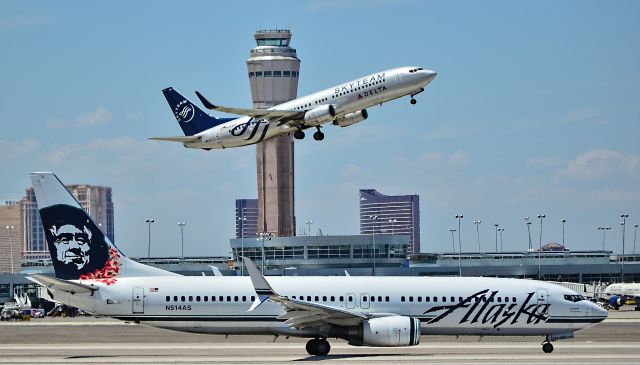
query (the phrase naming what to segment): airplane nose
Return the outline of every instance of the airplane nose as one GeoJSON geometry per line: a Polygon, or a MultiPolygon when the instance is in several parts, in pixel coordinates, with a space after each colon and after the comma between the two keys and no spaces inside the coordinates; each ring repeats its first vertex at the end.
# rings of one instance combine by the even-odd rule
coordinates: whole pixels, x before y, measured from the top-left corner
{"type": "Polygon", "coordinates": [[[605,320],[608,316],[608,311],[600,306],[594,303],[588,303],[591,307],[591,316],[594,317],[601,318],[600,321],[605,320]]]}
{"type": "Polygon", "coordinates": [[[432,81],[437,75],[438,74],[434,71],[430,70],[421,70],[421,75],[425,82],[426,81],[428,83],[432,81]]]}

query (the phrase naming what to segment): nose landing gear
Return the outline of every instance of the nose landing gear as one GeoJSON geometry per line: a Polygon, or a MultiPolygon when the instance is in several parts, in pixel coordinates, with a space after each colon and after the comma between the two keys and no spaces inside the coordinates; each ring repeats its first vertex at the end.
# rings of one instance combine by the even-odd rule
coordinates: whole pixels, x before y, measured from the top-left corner
{"type": "Polygon", "coordinates": [[[542,349],[544,353],[549,353],[553,352],[554,348],[552,344],[549,339],[549,336],[547,336],[545,340],[542,344],[542,349]]]}
{"type": "Polygon", "coordinates": [[[424,88],[420,88],[420,89],[415,91],[411,93],[410,94],[411,98],[410,103],[413,105],[415,105],[417,102],[415,98],[414,97],[420,93],[424,91],[424,88]]]}

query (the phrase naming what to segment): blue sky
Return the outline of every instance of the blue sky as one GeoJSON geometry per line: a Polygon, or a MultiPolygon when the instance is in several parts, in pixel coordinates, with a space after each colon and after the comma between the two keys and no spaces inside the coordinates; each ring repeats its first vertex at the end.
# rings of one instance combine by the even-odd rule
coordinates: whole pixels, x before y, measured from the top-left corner
{"type": "MultiPolygon", "coordinates": [[[[420,194],[422,251],[446,251],[452,244],[448,229],[457,226],[454,214],[463,213],[462,246],[466,251],[477,248],[473,219],[481,219],[480,238],[483,251],[495,245],[494,222],[504,226],[504,249],[523,250],[529,245],[523,217],[545,213],[542,241],[562,242],[560,218],[566,218],[566,244],[572,250],[602,248],[601,225],[614,227],[607,235],[607,249],[621,251],[620,211],[628,212],[627,252],[633,243],[633,224],[640,222],[640,3],[635,1],[328,1],[235,2],[67,1],[5,1],[0,16],[0,75],[3,128],[0,138],[0,200],[20,199],[28,185],[28,171],[54,170],[65,183],[85,183],[112,186],[116,208],[116,244],[131,256],[146,255],[147,235],[146,218],[154,218],[152,255],[178,255],[180,251],[178,220],[185,220],[185,253],[189,255],[227,255],[234,230],[234,199],[256,197],[254,147],[217,151],[188,150],[179,145],[146,140],[151,136],[179,135],[180,131],[160,91],[170,85],[195,100],[194,89],[223,105],[250,107],[251,100],[245,62],[254,43],[253,32],[260,28],[286,27],[293,31],[292,44],[302,61],[298,96],[381,70],[403,65],[417,65],[438,71],[438,76],[412,107],[406,98],[369,109],[369,120],[348,128],[326,127],[326,140],[296,142],[296,215],[299,223],[309,219],[326,234],[358,234],[358,188],[374,188],[385,194],[420,194]]],[[[531,225],[534,244],[538,244],[539,221],[531,225]]]]}

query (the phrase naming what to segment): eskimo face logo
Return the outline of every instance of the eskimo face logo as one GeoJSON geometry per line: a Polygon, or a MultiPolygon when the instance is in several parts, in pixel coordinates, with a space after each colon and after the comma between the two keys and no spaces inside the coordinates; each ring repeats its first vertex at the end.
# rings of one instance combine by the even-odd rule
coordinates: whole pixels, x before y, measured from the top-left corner
{"type": "Polygon", "coordinates": [[[52,226],[50,229],[51,234],[55,237],[54,245],[56,249],[56,259],[62,263],[75,265],[78,270],[82,269],[85,265],[89,263],[90,257],[89,253],[92,234],[90,230],[85,226],[81,228],[70,224],[67,224],[60,227],[52,226]]]}
{"type": "Polygon", "coordinates": [[[177,105],[174,109],[174,114],[178,122],[183,123],[187,123],[191,121],[194,117],[195,111],[194,107],[187,100],[183,100],[177,104],[177,105]]]}

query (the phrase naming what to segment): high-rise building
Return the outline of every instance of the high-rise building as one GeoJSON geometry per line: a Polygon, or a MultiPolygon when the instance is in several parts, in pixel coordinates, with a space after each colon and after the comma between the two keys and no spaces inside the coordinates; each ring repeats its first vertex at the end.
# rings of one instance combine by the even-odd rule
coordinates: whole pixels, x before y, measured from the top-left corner
{"type": "MultiPolygon", "coordinates": [[[[258,199],[258,215],[257,228],[259,232],[268,232],[278,236],[295,236],[294,189],[294,144],[292,136],[285,135],[256,144],[258,199]]],[[[275,30],[259,30],[254,34],[257,45],[251,52],[247,64],[249,78],[254,108],[267,108],[296,98],[300,63],[295,50],[288,45],[292,36],[289,30],[277,29],[275,30]]]]}
{"type": "Polygon", "coordinates": [[[20,262],[22,258],[22,244],[23,240],[20,203],[16,201],[8,201],[0,206],[0,273],[18,273],[20,270],[20,262]]]}
{"type": "MultiPolygon", "coordinates": [[[[78,201],[82,207],[93,219],[98,224],[109,239],[114,243],[114,209],[112,199],[112,191],[110,187],[88,185],[67,185],[66,187],[78,201]]],[[[25,260],[49,259],[49,255],[42,224],[38,210],[37,203],[33,188],[29,188],[26,192],[26,196],[20,201],[22,218],[24,225],[24,237],[23,256],[25,260]]]]}
{"type": "Polygon", "coordinates": [[[388,235],[405,234],[410,236],[409,244],[411,253],[420,253],[420,228],[419,195],[408,195],[388,196],[380,193],[374,189],[362,189],[359,191],[360,203],[360,234],[365,235],[388,235]]]}
{"type": "Polygon", "coordinates": [[[258,205],[258,199],[236,199],[236,238],[257,238],[258,205]]]}

